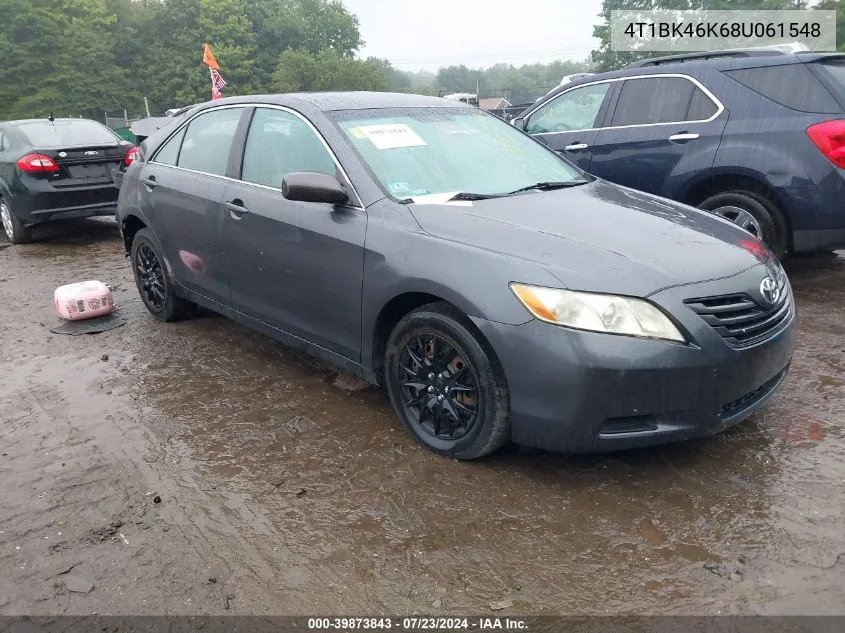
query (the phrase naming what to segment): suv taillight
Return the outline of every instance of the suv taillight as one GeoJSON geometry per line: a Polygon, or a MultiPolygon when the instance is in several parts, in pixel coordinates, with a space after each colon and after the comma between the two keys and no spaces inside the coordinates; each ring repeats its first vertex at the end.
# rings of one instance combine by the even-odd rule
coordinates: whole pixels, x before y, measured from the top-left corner
{"type": "Polygon", "coordinates": [[[820,123],[809,127],[806,131],[809,137],[828,159],[841,168],[845,168],[845,120],[833,120],[820,123]]]}
{"type": "Polygon", "coordinates": [[[139,147],[131,147],[128,151],[124,159],[124,165],[128,167],[134,162],[141,159],[141,153],[139,147]]]}
{"type": "Polygon", "coordinates": [[[17,167],[22,171],[28,173],[54,173],[59,172],[60,168],[49,156],[37,153],[33,153],[20,158],[17,163],[17,167]]]}

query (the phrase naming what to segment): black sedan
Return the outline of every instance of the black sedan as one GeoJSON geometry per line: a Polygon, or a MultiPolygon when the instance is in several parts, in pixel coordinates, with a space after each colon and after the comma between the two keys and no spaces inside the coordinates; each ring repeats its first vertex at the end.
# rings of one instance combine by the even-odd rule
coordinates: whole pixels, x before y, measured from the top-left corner
{"type": "Polygon", "coordinates": [[[142,143],[142,157],[127,170],[120,192],[118,218],[141,298],[153,316],[166,322],[182,317],[191,303],[202,305],[385,387],[403,424],[427,448],[460,459],[478,458],[509,442],[562,451],[616,450],[712,434],[734,425],[765,404],[786,377],[795,335],[795,310],[790,285],[779,263],[759,240],[729,222],[684,205],[592,178],[514,127],[477,109],[438,98],[382,93],[325,93],[233,98],[202,105],[142,143]]]}
{"type": "Polygon", "coordinates": [[[100,123],[84,119],[51,119],[0,122],[0,217],[7,238],[13,243],[22,243],[31,240],[31,227],[50,220],[88,217],[115,214],[117,195],[112,179],[112,172],[131,164],[138,152],[137,148],[100,123]]]}

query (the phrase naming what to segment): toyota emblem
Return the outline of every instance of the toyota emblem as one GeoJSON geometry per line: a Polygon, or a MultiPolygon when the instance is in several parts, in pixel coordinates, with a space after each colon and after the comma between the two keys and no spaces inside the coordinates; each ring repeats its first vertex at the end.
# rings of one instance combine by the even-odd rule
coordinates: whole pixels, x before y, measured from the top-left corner
{"type": "Polygon", "coordinates": [[[775,305],[780,297],[780,289],[774,279],[770,277],[766,277],[761,281],[760,288],[760,292],[763,299],[768,305],[775,305]]]}

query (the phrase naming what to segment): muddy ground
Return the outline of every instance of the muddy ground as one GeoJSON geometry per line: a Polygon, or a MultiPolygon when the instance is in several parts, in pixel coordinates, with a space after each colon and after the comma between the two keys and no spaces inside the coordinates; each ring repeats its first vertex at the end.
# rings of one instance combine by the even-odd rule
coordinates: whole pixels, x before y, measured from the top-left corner
{"type": "Polygon", "coordinates": [[[0,614],[486,614],[532,614],[845,613],[845,254],[792,259],[786,263],[798,299],[799,335],[791,375],[769,406],[734,430],[714,438],[634,452],[579,458],[513,449],[473,464],[446,460],[419,448],[403,431],[383,393],[216,315],[175,324],[158,324],[140,305],[114,223],[85,221],[51,227],[36,244],[0,248],[0,614]],[[126,326],[93,336],[70,337],[49,332],[58,322],[51,299],[55,286],[92,277],[113,285],[119,313],[128,319],[126,326]]]}

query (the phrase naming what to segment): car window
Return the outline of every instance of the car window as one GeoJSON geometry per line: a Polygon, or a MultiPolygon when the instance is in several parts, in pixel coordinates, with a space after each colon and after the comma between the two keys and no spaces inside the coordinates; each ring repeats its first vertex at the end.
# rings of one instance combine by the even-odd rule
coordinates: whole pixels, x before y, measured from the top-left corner
{"type": "Polygon", "coordinates": [[[85,119],[58,119],[52,122],[47,120],[22,123],[17,126],[32,146],[36,148],[67,148],[86,145],[97,145],[116,144],[122,140],[116,133],[98,122],[85,119]]]}
{"type": "Polygon", "coordinates": [[[594,128],[603,102],[611,84],[607,83],[601,83],[574,89],[559,96],[541,107],[529,117],[525,131],[531,134],[557,132],[561,132],[594,128]]]}
{"type": "Polygon", "coordinates": [[[718,107],[714,101],[699,88],[696,85],[693,90],[688,110],[685,119],[687,121],[703,121],[709,119],[717,113],[718,107]]]}
{"type": "Polygon", "coordinates": [[[156,154],[152,161],[161,164],[175,166],[177,163],[180,147],[185,134],[185,128],[183,128],[167,141],[156,154]]]}
{"type": "Polygon", "coordinates": [[[6,136],[4,132],[0,131],[0,152],[4,151],[8,148],[8,144],[6,138],[6,136]]]}
{"type": "Polygon", "coordinates": [[[840,113],[842,109],[818,79],[801,63],[786,65],[723,71],[728,76],[756,92],[781,105],[794,110],[821,113],[840,113]]]}
{"type": "Polygon", "coordinates": [[[503,120],[472,107],[416,107],[331,112],[349,142],[366,164],[386,193],[398,200],[416,197],[458,192],[499,195],[541,182],[555,182],[584,183],[589,181],[577,169],[559,156],[503,120]]]}
{"type": "Polygon", "coordinates": [[[845,90],[845,59],[839,58],[835,60],[819,62],[819,64],[828,74],[841,89],[845,90]]]}
{"type": "Polygon", "coordinates": [[[187,127],[178,157],[177,166],[212,175],[225,176],[229,155],[243,108],[223,108],[201,114],[190,121],[187,127]]]}
{"type": "Polygon", "coordinates": [[[295,172],[317,172],[335,176],[337,170],[334,160],[320,139],[308,125],[296,115],[286,111],[268,108],[257,108],[249,129],[244,154],[241,179],[247,182],[273,187],[280,188],[285,175],[295,172]]]}
{"type": "Polygon", "coordinates": [[[678,77],[650,77],[624,80],[611,124],[613,126],[642,125],[677,122],[685,121],[695,86],[690,80],[678,77]]]}

